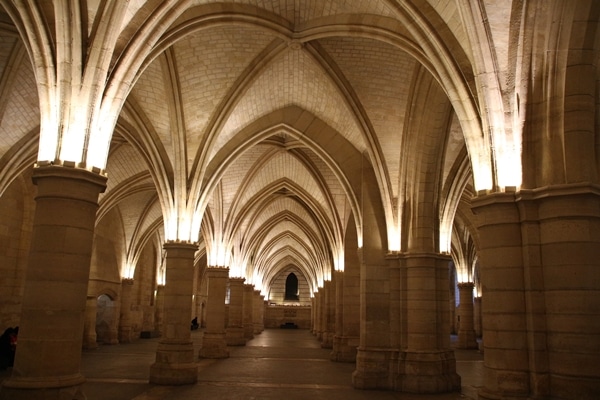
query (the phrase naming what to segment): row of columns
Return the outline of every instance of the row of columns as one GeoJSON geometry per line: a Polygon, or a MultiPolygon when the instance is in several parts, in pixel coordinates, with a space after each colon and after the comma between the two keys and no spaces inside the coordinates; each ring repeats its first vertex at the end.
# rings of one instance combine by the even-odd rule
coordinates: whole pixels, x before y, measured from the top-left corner
{"type": "MultiPolygon", "coordinates": [[[[354,386],[360,388],[385,388],[411,392],[441,392],[455,390],[460,387],[460,377],[456,374],[454,355],[450,345],[449,295],[447,282],[449,257],[440,255],[418,256],[396,254],[388,257],[389,264],[377,285],[367,285],[356,265],[351,265],[344,271],[335,271],[331,281],[325,281],[322,287],[314,294],[312,306],[312,332],[320,340],[322,348],[331,348],[331,360],[342,362],[357,362],[357,368],[354,374],[354,386]],[[372,315],[374,328],[363,319],[365,310],[372,315]],[[365,293],[361,286],[371,288],[373,293],[365,293]],[[367,311],[361,304],[367,298],[367,311]],[[388,292],[381,290],[387,287],[388,292]]],[[[459,348],[477,348],[474,324],[473,282],[458,285],[461,296],[461,328],[459,332],[459,348]]]]}
{"type": "MultiPolygon", "coordinates": [[[[196,383],[197,379],[197,365],[194,359],[193,348],[189,326],[191,287],[194,257],[196,246],[184,243],[169,243],[164,246],[167,253],[167,283],[165,288],[173,287],[165,292],[165,317],[170,313],[181,317],[170,317],[171,324],[167,324],[158,345],[156,360],[150,371],[150,383],[172,385],[196,383]],[[185,261],[180,258],[183,253],[185,261]],[[186,272],[182,271],[180,267],[184,267],[186,272]]],[[[228,346],[241,346],[264,330],[264,296],[250,284],[244,284],[245,278],[229,278],[229,268],[208,266],[205,277],[208,283],[208,295],[206,307],[205,328],[198,357],[216,359],[229,357],[228,346]],[[229,287],[229,306],[226,305],[226,295],[229,287]]]]}

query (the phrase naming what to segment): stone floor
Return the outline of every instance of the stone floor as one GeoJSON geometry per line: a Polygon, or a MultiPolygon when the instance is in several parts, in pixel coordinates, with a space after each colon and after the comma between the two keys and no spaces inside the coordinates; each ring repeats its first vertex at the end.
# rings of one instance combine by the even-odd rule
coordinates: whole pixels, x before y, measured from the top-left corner
{"type": "MultiPolygon", "coordinates": [[[[174,386],[159,386],[148,383],[149,367],[154,361],[157,339],[141,339],[133,343],[99,347],[94,350],[84,350],[82,358],[82,370],[87,379],[83,388],[88,400],[170,400],[177,399],[276,400],[335,399],[354,400],[392,399],[407,400],[440,400],[475,399],[477,388],[481,386],[483,363],[482,355],[477,351],[456,350],[457,372],[462,376],[462,393],[435,395],[415,395],[386,391],[367,391],[352,389],[351,380],[354,364],[335,363],[328,360],[330,350],[321,348],[316,338],[307,330],[275,329],[264,331],[242,347],[230,347],[230,358],[217,360],[199,360],[198,382],[194,385],[174,386]]],[[[202,333],[194,330],[192,337],[197,351],[201,343],[202,333]]],[[[2,376],[8,377],[9,371],[2,371],[2,376]]]]}

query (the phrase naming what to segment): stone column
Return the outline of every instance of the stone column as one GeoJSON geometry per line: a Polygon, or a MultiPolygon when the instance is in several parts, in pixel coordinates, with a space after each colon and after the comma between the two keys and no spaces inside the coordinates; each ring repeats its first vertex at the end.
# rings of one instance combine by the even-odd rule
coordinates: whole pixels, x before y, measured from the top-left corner
{"type": "MultiPolygon", "coordinates": [[[[580,184],[568,184],[520,192],[519,207],[524,235],[523,251],[524,255],[528,338],[530,379],[531,384],[530,398],[542,398],[595,399],[600,397],[600,209],[600,185],[580,184]]],[[[575,163],[587,170],[589,168],[578,159],[575,163]]],[[[487,307],[488,299],[486,290],[483,305],[487,307]]],[[[486,346],[488,337],[484,332],[486,346]]]]}
{"type": "Polygon", "coordinates": [[[161,337],[164,333],[164,293],[165,285],[157,285],[156,289],[155,310],[155,319],[154,317],[155,325],[155,329],[161,337]]]}
{"type": "Polygon", "coordinates": [[[335,273],[334,280],[336,283],[336,301],[338,305],[336,312],[340,314],[338,318],[341,320],[342,326],[339,332],[340,327],[336,327],[336,336],[334,337],[333,348],[331,359],[338,362],[349,362],[354,363],[356,360],[356,355],[359,344],[360,320],[360,261],[356,252],[357,240],[356,226],[353,217],[348,223],[348,227],[345,237],[344,264],[344,271],[335,273]]]}
{"type": "Polygon", "coordinates": [[[226,339],[227,345],[234,346],[240,346],[245,345],[246,341],[244,334],[243,312],[244,284],[245,278],[230,278],[229,281],[230,295],[228,324],[226,332],[226,339]]]}
{"type": "Polygon", "coordinates": [[[343,283],[344,275],[343,271],[335,270],[333,276],[333,280],[335,287],[334,299],[335,307],[335,325],[334,334],[332,342],[332,351],[329,358],[333,361],[338,361],[337,358],[341,351],[340,346],[340,339],[343,335],[343,283]]]}
{"type": "Polygon", "coordinates": [[[458,283],[460,301],[459,306],[460,326],[458,332],[458,339],[457,348],[466,349],[474,349],[478,348],[474,327],[474,314],[473,293],[474,283],[470,282],[458,283]]]}
{"type": "Polygon", "coordinates": [[[329,280],[324,282],[324,288],[323,290],[324,296],[322,308],[323,317],[322,321],[323,327],[323,331],[321,343],[322,348],[333,349],[333,337],[335,334],[335,295],[333,291],[335,287],[332,282],[329,280]]]}
{"type": "Polygon", "coordinates": [[[244,293],[243,316],[244,336],[246,340],[250,340],[254,337],[253,314],[253,310],[254,294],[253,285],[249,284],[244,284],[244,293]]]}
{"type": "Polygon", "coordinates": [[[11,377],[3,382],[0,398],[14,400],[38,398],[50,399],[79,398],[83,396],[80,385],[85,381],[80,371],[82,342],[95,220],[98,207],[98,195],[106,188],[106,177],[86,170],[55,165],[38,167],[33,169],[33,181],[37,188],[36,203],[31,244],[24,286],[19,327],[19,347],[11,377]]]}
{"type": "Polygon", "coordinates": [[[262,331],[264,326],[261,320],[261,310],[263,306],[263,300],[261,299],[260,290],[254,290],[253,295],[253,310],[252,314],[253,322],[253,335],[260,334],[262,331]]]}
{"type": "Polygon", "coordinates": [[[199,358],[225,358],[229,357],[225,335],[225,305],[226,293],[229,269],[220,267],[208,267],[206,274],[208,281],[208,296],[206,314],[206,328],[203,336],[202,343],[199,353],[199,358]]]}
{"type": "Polygon", "coordinates": [[[315,325],[314,329],[314,333],[317,339],[320,341],[322,340],[322,302],[321,297],[322,299],[323,288],[319,288],[314,294],[314,305],[315,309],[314,311],[315,315],[314,324],[315,325]]]}
{"type": "Polygon", "coordinates": [[[390,348],[390,282],[389,269],[382,256],[382,249],[371,248],[365,255],[365,249],[359,249],[360,269],[360,338],[356,361],[356,369],[353,374],[353,383],[355,388],[364,389],[390,389],[390,367],[393,358],[397,357],[397,352],[390,348]]]}
{"type": "Polygon", "coordinates": [[[316,334],[315,327],[315,318],[316,320],[315,311],[315,301],[314,292],[313,295],[311,297],[311,316],[310,329],[312,334],[314,335],[316,334]]]}
{"type": "Polygon", "coordinates": [[[480,242],[479,256],[481,261],[480,277],[485,301],[482,301],[482,318],[484,341],[484,364],[483,387],[479,394],[480,398],[493,399],[509,392],[513,398],[527,398],[530,392],[530,378],[528,370],[529,354],[527,343],[527,320],[520,217],[514,193],[495,193],[487,195],[481,195],[472,200],[472,208],[477,217],[480,242]]]}
{"type": "Polygon", "coordinates": [[[475,334],[477,338],[481,338],[482,336],[481,313],[481,309],[482,297],[474,297],[473,302],[474,322],[474,326],[475,334]]]}
{"type": "Polygon", "coordinates": [[[198,369],[194,359],[194,350],[191,338],[190,319],[192,303],[194,267],[194,256],[198,248],[196,244],[181,242],[168,242],[163,245],[166,252],[166,283],[164,289],[164,330],[158,345],[155,363],[150,366],[150,382],[156,384],[171,385],[190,384],[196,382],[198,369]]]}
{"type": "Polygon", "coordinates": [[[119,343],[129,343],[133,340],[132,333],[132,316],[131,311],[133,299],[133,291],[134,279],[122,279],[121,284],[120,306],[119,325],[119,343]]]}
{"type": "Polygon", "coordinates": [[[400,354],[399,372],[395,386],[396,390],[415,393],[439,393],[460,390],[460,377],[456,372],[456,364],[453,352],[450,347],[450,322],[448,304],[449,293],[448,272],[449,257],[437,254],[404,254],[406,273],[406,319],[403,323],[406,327],[406,346],[400,354]]]}
{"type": "Polygon", "coordinates": [[[96,296],[87,296],[86,302],[85,317],[84,327],[83,348],[86,349],[93,349],[98,347],[97,341],[96,328],[97,300],[96,296]]]}
{"type": "Polygon", "coordinates": [[[265,295],[260,295],[260,299],[259,318],[259,326],[260,332],[264,331],[265,327],[265,323],[266,309],[268,303],[265,299],[265,295]]]}
{"type": "Polygon", "coordinates": [[[586,184],[565,184],[514,193],[493,193],[481,195],[473,200],[472,207],[479,221],[482,294],[486,297],[482,301],[484,364],[484,383],[478,397],[482,399],[496,399],[510,393],[513,398],[558,398],[595,399],[600,391],[600,375],[598,338],[600,334],[597,303],[588,299],[597,298],[599,289],[597,264],[600,255],[600,188],[586,184]]]}

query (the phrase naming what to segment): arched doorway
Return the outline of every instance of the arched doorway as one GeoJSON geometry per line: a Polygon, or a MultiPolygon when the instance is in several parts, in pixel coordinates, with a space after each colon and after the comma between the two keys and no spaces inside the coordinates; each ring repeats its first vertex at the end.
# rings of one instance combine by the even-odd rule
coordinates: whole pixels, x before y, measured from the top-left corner
{"type": "Polygon", "coordinates": [[[299,301],[298,279],[293,272],[287,276],[285,286],[285,291],[284,300],[289,301],[299,301]]]}
{"type": "Polygon", "coordinates": [[[96,330],[96,340],[98,343],[107,344],[115,343],[116,339],[114,336],[115,329],[112,327],[116,326],[116,321],[117,315],[116,308],[117,304],[108,294],[101,294],[97,299],[96,330]]]}

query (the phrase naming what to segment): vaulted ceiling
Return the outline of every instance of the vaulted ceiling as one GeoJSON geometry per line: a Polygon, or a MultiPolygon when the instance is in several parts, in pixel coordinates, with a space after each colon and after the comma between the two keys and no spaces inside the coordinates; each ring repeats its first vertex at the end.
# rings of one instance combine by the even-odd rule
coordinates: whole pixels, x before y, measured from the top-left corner
{"type": "MultiPolygon", "coordinates": [[[[351,214],[356,214],[357,194],[352,193],[333,160],[343,159],[346,145],[365,156],[373,166],[386,216],[391,225],[401,224],[398,210],[410,189],[412,175],[423,173],[417,166],[426,152],[433,152],[439,195],[459,199],[461,195],[449,189],[459,176],[462,189],[471,181],[463,131],[439,62],[450,57],[457,77],[473,92],[472,54],[456,2],[429,0],[405,2],[389,0],[261,0],[227,1],[194,0],[172,6],[178,14],[141,68],[118,120],[107,164],[108,188],[100,198],[99,223],[117,210],[131,260],[144,243],[164,240],[162,196],[167,189],[184,183],[188,190],[199,192],[203,214],[200,253],[208,252],[208,263],[228,263],[232,276],[243,276],[264,288],[278,271],[293,263],[304,272],[313,290],[330,276],[334,264],[340,261],[351,214]],[[312,138],[339,144],[339,154],[325,154],[312,138]]],[[[14,179],[15,171],[26,171],[35,160],[40,119],[36,82],[30,60],[9,17],[0,14],[0,154],[2,190],[14,179]]],[[[125,26],[151,29],[146,17],[159,2],[130,1],[125,26]]],[[[506,22],[505,7],[491,6],[492,30],[497,41],[506,40],[502,28],[506,22]]],[[[103,1],[86,1],[91,22],[103,1]]]]}

